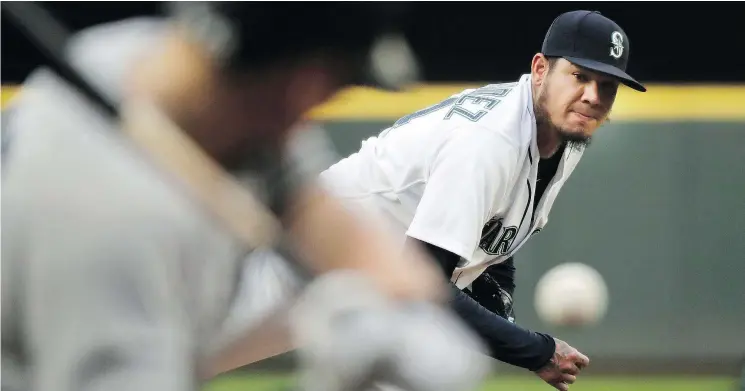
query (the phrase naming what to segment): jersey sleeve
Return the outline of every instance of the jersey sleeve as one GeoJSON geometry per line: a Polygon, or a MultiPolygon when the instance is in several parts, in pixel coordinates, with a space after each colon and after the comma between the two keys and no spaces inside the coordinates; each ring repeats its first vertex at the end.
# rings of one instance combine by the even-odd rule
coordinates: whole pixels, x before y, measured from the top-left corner
{"type": "Polygon", "coordinates": [[[38,241],[27,277],[25,291],[31,293],[26,309],[29,313],[30,328],[27,334],[29,346],[42,360],[34,366],[31,374],[41,389],[66,391],[135,390],[190,391],[199,388],[193,372],[197,369],[193,329],[194,325],[187,319],[190,312],[179,277],[179,268],[165,265],[178,251],[158,240],[163,238],[156,225],[149,229],[140,225],[141,230],[126,228],[101,229],[98,233],[86,235],[75,228],[50,240],[38,241]]]}
{"type": "Polygon", "coordinates": [[[282,153],[271,157],[272,161],[264,165],[264,177],[268,190],[268,202],[273,212],[281,216],[286,212],[286,208],[291,204],[295,197],[304,187],[317,184],[317,180],[320,174],[331,165],[337,159],[331,141],[319,125],[308,125],[294,131],[289,138],[282,153]]]}
{"type": "Polygon", "coordinates": [[[442,146],[431,163],[427,183],[422,197],[407,232],[407,236],[423,241],[454,253],[469,262],[478,243],[483,226],[490,217],[495,200],[501,200],[506,196],[511,179],[517,166],[518,148],[504,134],[491,131],[483,127],[467,126],[454,129],[451,136],[442,146]]]}

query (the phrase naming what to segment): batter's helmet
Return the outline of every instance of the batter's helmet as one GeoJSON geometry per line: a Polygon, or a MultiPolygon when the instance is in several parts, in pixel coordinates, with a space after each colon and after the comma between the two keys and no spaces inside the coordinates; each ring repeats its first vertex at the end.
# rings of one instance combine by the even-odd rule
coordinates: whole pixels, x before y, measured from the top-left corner
{"type": "Polygon", "coordinates": [[[171,13],[188,26],[188,30],[210,47],[214,54],[232,67],[251,67],[269,65],[281,60],[300,56],[314,51],[323,50],[339,53],[360,61],[360,73],[356,83],[394,89],[417,78],[417,63],[403,35],[401,26],[406,8],[405,4],[384,2],[242,2],[182,2],[168,3],[171,13]]]}

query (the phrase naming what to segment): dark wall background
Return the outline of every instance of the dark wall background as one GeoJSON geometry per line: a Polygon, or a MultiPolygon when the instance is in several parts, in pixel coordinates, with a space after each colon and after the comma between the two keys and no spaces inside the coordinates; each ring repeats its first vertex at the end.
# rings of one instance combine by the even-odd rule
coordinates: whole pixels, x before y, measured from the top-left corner
{"type": "MultiPolygon", "coordinates": [[[[745,58],[742,54],[745,32],[742,23],[745,7],[743,2],[464,2],[412,2],[413,11],[407,26],[410,38],[419,56],[425,63],[425,73],[430,80],[438,82],[512,80],[527,69],[532,55],[539,51],[546,30],[557,15],[564,11],[592,8],[617,21],[630,37],[632,54],[629,73],[644,82],[712,82],[745,81],[745,58]]],[[[43,2],[74,29],[130,16],[160,13],[159,2],[43,2]]],[[[40,57],[3,14],[2,19],[2,83],[20,82],[32,67],[38,65],[40,57]]]]}

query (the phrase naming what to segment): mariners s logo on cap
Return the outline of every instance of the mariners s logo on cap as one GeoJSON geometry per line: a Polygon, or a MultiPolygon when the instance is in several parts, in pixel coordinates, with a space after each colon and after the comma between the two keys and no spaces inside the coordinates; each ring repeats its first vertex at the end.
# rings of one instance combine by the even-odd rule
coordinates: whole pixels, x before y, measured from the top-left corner
{"type": "Polygon", "coordinates": [[[543,43],[542,54],[548,57],[562,57],[573,64],[585,68],[614,77],[622,83],[638,91],[645,92],[646,88],[625,72],[629,59],[631,45],[628,36],[618,24],[595,11],[579,10],[565,13],[558,16],[550,26],[543,43]]]}
{"type": "Polygon", "coordinates": [[[623,42],[623,36],[619,31],[614,31],[611,35],[611,40],[612,46],[610,50],[610,56],[611,56],[617,59],[621,57],[623,53],[624,49],[623,42]]]}

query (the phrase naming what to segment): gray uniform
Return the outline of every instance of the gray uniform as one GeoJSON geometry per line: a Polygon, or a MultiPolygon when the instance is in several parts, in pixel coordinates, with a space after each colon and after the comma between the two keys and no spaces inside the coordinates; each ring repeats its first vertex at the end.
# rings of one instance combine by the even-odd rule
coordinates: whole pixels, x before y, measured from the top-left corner
{"type": "MultiPolygon", "coordinates": [[[[2,210],[2,389],[46,391],[191,390],[198,387],[198,368],[215,346],[214,339],[230,307],[246,251],[239,241],[200,210],[177,184],[143,160],[141,154],[75,91],[50,72],[39,69],[26,81],[23,93],[3,122],[3,137],[11,141],[3,147],[2,210]]],[[[158,23],[146,21],[127,21],[83,34],[70,48],[70,56],[115,100],[120,94],[123,74],[140,56],[158,48],[158,23]]]]}
{"type": "MultiPolygon", "coordinates": [[[[197,389],[208,359],[244,327],[252,324],[304,284],[301,279],[282,280],[290,274],[267,253],[264,262],[243,270],[249,250],[205,212],[173,178],[156,169],[120,132],[66,83],[48,71],[39,70],[26,81],[23,93],[3,120],[2,205],[2,389],[44,391],[181,391],[197,389]],[[242,300],[234,300],[241,272],[266,281],[268,271],[276,274],[282,290],[244,288],[242,300]],[[261,302],[249,292],[257,292],[270,302],[261,302]]],[[[361,379],[379,379],[422,391],[472,389],[486,372],[486,366],[472,361],[482,347],[448,312],[425,304],[412,312],[386,305],[371,313],[352,298],[377,296],[373,288],[356,293],[361,283],[333,284],[346,279],[331,275],[312,288],[301,312],[296,333],[311,347],[303,354],[306,381],[312,391],[342,390],[361,379]],[[352,317],[337,302],[338,297],[357,310],[352,317]],[[460,365],[443,368],[454,356],[460,365]],[[383,377],[376,372],[380,365],[389,369],[383,377]],[[360,346],[360,334],[365,332],[367,342],[360,346]],[[335,321],[343,314],[347,322],[335,321]],[[304,328],[310,322],[319,327],[304,328]]],[[[115,101],[121,97],[126,73],[141,58],[159,49],[161,25],[158,21],[134,20],[96,28],[78,37],[70,48],[70,59],[115,101]]],[[[297,184],[298,179],[317,177],[314,168],[324,164],[307,158],[323,158],[322,147],[302,137],[287,150],[290,178],[281,189],[297,184]]],[[[248,184],[263,178],[241,176],[248,184]]]]}

